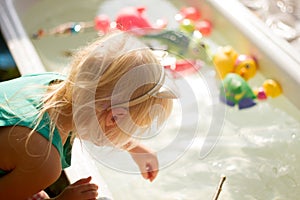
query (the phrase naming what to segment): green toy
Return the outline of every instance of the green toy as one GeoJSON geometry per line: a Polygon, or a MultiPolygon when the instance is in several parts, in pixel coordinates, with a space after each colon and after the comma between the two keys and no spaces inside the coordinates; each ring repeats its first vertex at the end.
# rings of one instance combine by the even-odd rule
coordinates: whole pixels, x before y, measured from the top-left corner
{"type": "Polygon", "coordinates": [[[196,31],[191,36],[183,32],[172,30],[162,30],[162,31],[154,33],[142,35],[141,38],[147,45],[154,49],[158,49],[167,51],[174,56],[179,59],[192,59],[197,60],[199,59],[207,63],[210,59],[208,55],[208,45],[204,43],[201,33],[196,31]]]}
{"type": "Polygon", "coordinates": [[[220,99],[225,103],[230,106],[233,106],[238,105],[239,109],[242,109],[251,107],[255,105],[254,99],[256,99],[256,96],[248,84],[240,75],[233,73],[228,73],[224,79],[223,79],[220,92],[220,99]]]}

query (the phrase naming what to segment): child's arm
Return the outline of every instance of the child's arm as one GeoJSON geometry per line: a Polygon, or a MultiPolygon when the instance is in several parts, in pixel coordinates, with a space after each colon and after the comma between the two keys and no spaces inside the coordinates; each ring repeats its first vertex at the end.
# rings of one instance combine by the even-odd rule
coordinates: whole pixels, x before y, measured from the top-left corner
{"type": "Polygon", "coordinates": [[[133,159],[139,167],[141,173],[144,178],[150,180],[151,182],[155,179],[157,175],[159,170],[158,167],[159,166],[158,161],[156,154],[145,146],[141,144],[138,144],[129,150],[128,151],[132,157],[133,159]]]}
{"type": "Polygon", "coordinates": [[[2,176],[0,179],[0,199],[25,199],[45,188],[57,180],[61,172],[61,164],[59,154],[56,148],[49,144],[49,141],[39,134],[35,132],[31,135],[29,140],[27,140],[30,129],[25,127],[15,126],[17,127],[0,127],[0,154],[1,160],[0,164],[2,169],[8,169],[11,171],[6,175],[2,176]]]}
{"type": "MultiPolygon", "coordinates": [[[[0,127],[0,156],[1,160],[0,163],[1,168],[8,168],[12,171],[6,175],[5,175],[0,178],[0,199],[26,199],[49,186],[57,180],[61,173],[61,162],[59,154],[56,148],[51,143],[49,147],[49,141],[39,134],[35,132],[31,135],[26,146],[26,138],[31,130],[25,127],[19,127],[17,126],[13,128],[7,127],[0,127]]],[[[54,198],[56,200],[73,199],[71,200],[81,199],[95,199],[97,196],[97,192],[98,186],[94,184],[90,183],[91,177],[81,179],[67,187],[58,197],[54,198]]]]}

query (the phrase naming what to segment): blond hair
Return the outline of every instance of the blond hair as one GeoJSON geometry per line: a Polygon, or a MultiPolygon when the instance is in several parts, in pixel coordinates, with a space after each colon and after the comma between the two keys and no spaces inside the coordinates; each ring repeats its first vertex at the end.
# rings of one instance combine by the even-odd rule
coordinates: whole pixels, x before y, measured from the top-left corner
{"type": "MultiPolygon", "coordinates": [[[[70,66],[70,71],[68,77],[64,81],[49,86],[49,90],[44,99],[44,105],[39,116],[51,109],[55,110],[51,116],[51,134],[53,134],[54,128],[58,121],[58,115],[72,115],[77,118],[73,124],[73,137],[77,136],[81,137],[80,131],[93,132],[100,133],[91,127],[95,124],[91,124],[90,115],[92,117],[93,109],[97,111],[96,117],[98,125],[110,142],[119,147],[123,146],[130,141],[131,138],[138,128],[145,130],[149,128],[155,118],[158,124],[162,124],[166,120],[170,113],[172,108],[172,100],[167,98],[160,98],[151,96],[146,100],[135,105],[131,105],[128,109],[130,117],[123,120],[119,125],[109,130],[105,130],[105,118],[114,104],[122,103],[124,95],[121,91],[131,90],[137,78],[149,78],[148,83],[141,85],[132,92],[129,101],[140,97],[144,95],[156,85],[160,79],[162,66],[150,49],[138,41],[134,37],[122,32],[116,32],[108,35],[95,41],[75,54],[70,66]],[[137,77],[133,77],[122,85],[122,89],[116,94],[116,98],[112,99],[116,90],[116,86],[122,77],[130,71],[143,65],[146,70],[137,77]],[[76,120],[85,125],[84,130],[76,127],[76,120]],[[164,110],[158,110],[152,109],[155,104],[164,110]]],[[[99,135],[95,135],[91,138],[97,138],[99,135]]]]}

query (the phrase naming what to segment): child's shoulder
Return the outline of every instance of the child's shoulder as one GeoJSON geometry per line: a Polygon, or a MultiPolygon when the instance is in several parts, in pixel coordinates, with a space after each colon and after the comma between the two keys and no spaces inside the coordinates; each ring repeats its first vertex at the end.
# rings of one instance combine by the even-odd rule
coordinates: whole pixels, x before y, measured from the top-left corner
{"type": "Polygon", "coordinates": [[[46,85],[48,84],[53,80],[57,79],[61,80],[65,80],[66,79],[66,75],[60,73],[54,72],[42,72],[44,73],[26,74],[21,76],[17,78],[2,82],[0,82],[1,88],[3,88],[11,86],[16,86],[21,85],[19,86],[23,87],[27,85],[38,84],[46,85]]]}
{"type": "Polygon", "coordinates": [[[66,77],[67,76],[61,73],[55,72],[41,72],[43,73],[39,73],[27,74],[23,75],[19,78],[23,78],[27,79],[25,78],[38,79],[42,79],[46,78],[51,79],[60,79],[64,80],[66,77]]]}

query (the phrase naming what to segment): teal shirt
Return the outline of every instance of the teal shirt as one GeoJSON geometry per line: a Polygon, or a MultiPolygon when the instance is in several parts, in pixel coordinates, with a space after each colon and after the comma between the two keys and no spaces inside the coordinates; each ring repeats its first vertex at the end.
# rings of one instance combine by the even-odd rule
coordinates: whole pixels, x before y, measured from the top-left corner
{"type": "MultiPolygon", "coordinates": [[[[25,75],[18,78],[3,82],[0,82],[0,126],[15,126],[13,125],[24,126],[33,129],[36,125],[36,120],[41,104],[41,99],[43,94],[45,93],[46,87],[52,81],[57,80],[64,80],[65,76],[55,73],[49,72],[39,74],[25,75]]],[[[71,156],[71,150],[72,146],[69,138],[63,146],[61,138],[57,129],[55,129],[53,136],[52,143],[59,153],[60,154],[62,167],[63,169],[70,166],[71,156]]],[[[49,140],[50,129],[49,125],[50,119],[49,115],[45,113],[41,121],[38,125],[36,131],[44,137],[49,140]]],[[[9,173],[0,169],[0,176],[9,173]]]]}

